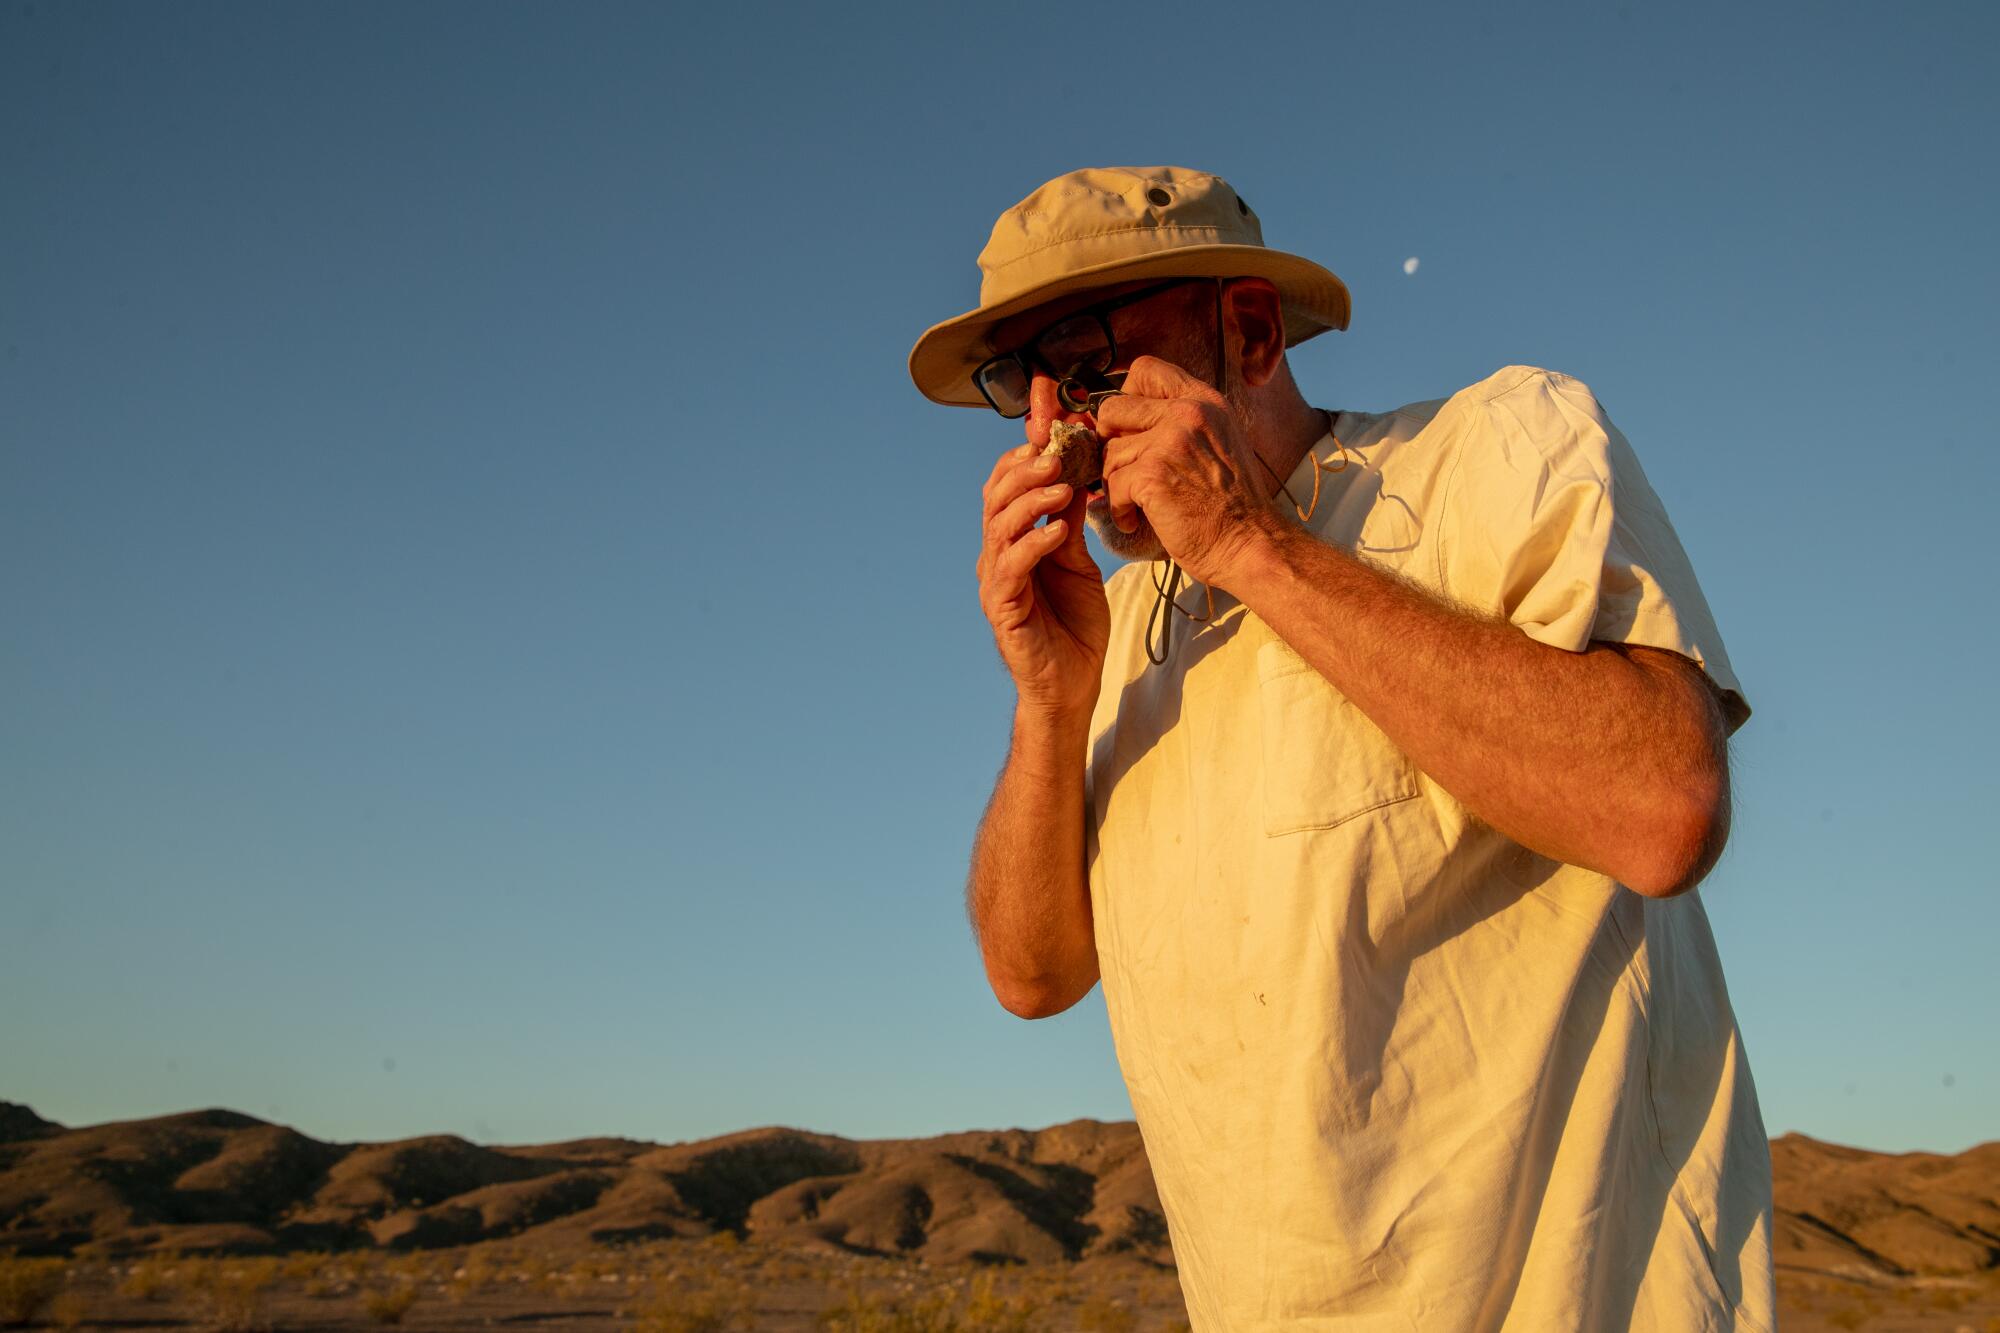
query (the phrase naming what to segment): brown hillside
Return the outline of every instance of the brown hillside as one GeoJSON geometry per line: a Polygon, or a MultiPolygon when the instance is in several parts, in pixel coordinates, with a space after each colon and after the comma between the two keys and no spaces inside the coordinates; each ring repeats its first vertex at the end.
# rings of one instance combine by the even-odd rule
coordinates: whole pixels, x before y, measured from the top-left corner
{"type": "Polygon", "coordinates": [[[1773,1254],[1780,1267],[1858,1276],[1929,1276],[1962,1274],[2000,1267],[2000,1142],[1989,1142],[1951,1157],[1928,1153],[1883,1154],[1825,1143],[1797,1133],[1774,1139],[1772,1149],[1777,1215],[1773,1254]]]}
{"type": "Polygon", "coordinates": [[[1118,1252],[1170,1263],[1164,1225],[1134,1126],[1083,1121],[1038,1132],[965,1133],[924,1140],[858,1141],[782,1128],[757,1129],[694,1143],[659,1145],[604,1138],[523,1147],[483,1147],[446,1135],[379,1144],[329,1144],[238,1113],[214,1110],[71,1130],[43,1121],[25,1108],[0,1103],[0,1124],[12,1137],[0,1149],[0,1252],[118,1256],[147,1251],[230,1252],[360,1248],[431,1249],[516,1236],[537,1241],[607,1243],[734,1232],[812,1249],[955,1260],[1037,1261],[1118,1252]]]}
{"type": "Polygon", "coordinates": [[[0,1145],[24,1139],[37,1138],[60,1132],[63,1127],[55,1123],[42,1119],[29,1108],[15,1103],[0,1101],[0,1145]]]}
{"type": "MultiPolygon", "coordinates": [[[[859,1140],[770,1127],[691,1143],[660,1145],[621,1139],[589,1139],[539,1146],[483,1147],[446,1135],[379,1144],[329,1144],[233,1111],[212,1110],[70,1130],[0,1101],[0,1253],[115,1256],[147,1251],[254,1252],[307,1249],[432,1249],[512,1236],[567,1245],[701,1236],[723,1231],[820,1252],[1033,1263],[1115,1253],[1171,1265],[1165,1222],[1136,1126],[1084,1120],[1040,1130],[973,1131],[917,1140],[859,1140]]],[[[1775,1250],[1782,1270],[1872,1278],[1909,1278],[2000,1270],[2000,1141],[1955,1155],[1873,1153],[1788,1134],[1772,1143],[1777,1207],[1775,1250]]]]}

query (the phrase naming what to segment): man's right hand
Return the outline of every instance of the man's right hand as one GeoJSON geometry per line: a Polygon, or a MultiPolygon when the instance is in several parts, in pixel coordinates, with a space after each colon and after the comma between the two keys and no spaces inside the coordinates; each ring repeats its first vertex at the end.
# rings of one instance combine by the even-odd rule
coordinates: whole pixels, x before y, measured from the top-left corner
{"type": "Polygon", "coordinates": [[[1109,634],[1109,610],[1101,572],[1088,553],[1083,534],[1085,496],[1056,482],[1057,459],[1041,457],[1056,410],[1054,383],[1038,375],[1032,389],[1027,443],[999,457],[984,488],[984,535],[977,567],[982,608],[993,629],[996,644],[1024,706],[1061,715],[1088,714],[1097,697],[1109,634]],[[1046,526],[1033,526],[1044,515],[1051,516],[1046,526]]]}

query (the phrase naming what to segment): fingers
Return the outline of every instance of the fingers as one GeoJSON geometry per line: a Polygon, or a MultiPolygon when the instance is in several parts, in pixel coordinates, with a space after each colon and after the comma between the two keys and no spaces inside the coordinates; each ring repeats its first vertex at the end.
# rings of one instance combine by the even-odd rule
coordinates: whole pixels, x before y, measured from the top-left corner
{"type": "Polygon", "coordinates": [[[1053,554],[1056,564],[1078,573],[1097,573],[1084,541],[1082,522],[1087,498],[1073,487],[1055,482],[1060,473],[1060,460],[1042,456],[1053,420],[1085,420],[1078,414],[1062,411],[1053,379],[1038,374],[1031,383],[1026,442],[998,456],[982,491],[984,522],[977,572],[989,610],[1020,601],[1037,562],[1053,554]],[[1033,526],[1046,515],[1050,522],[1039,528],[1033,526]]]}
{"type": "Polygon", "coordinates": [[[1028,591],[1035,567],[1044,558],[1061,548],[1075,528],[1064,519],[1056,516],[1043,526],[1029,528],[1018,539],[997,549],[989,559],[983,560],[980,575],[982,606],[990,622],[998,629],[1015,628],[1023,621],[1034,602],[1028,591]]]}
{"type": "Polygon", "coordinates": [[[1066,508],[1075,496],[1067,484],[1056,483],[1027,489],[996,513],[989,514],[983,527],[981,551],[977,567],[978,576],[983,580],[988,577],[1000,556],[1013,544],[1021,539],[1043,515],[1054,514],[1066,508]]]}
{"type": "Polygon", "coordinates": [[[1137,451],[1128,450],[1118,467],[1113,469],[1108,450],[1104,477],[1104,488],[1110,521],[1122,532],[1129,533],[1137,530],[1140,520],[1139,510],[1143,507],[1136,492],[1142,479],[1138,467],[1137,451]]]}
{"type": "Polygon", "coordinates": [[[1037,451],[1031,444],[1025,443],[1008,449],[999,455],[982,486],[982,495],[988,494],[1009,469],[1034,456],[1037,451]]]}
{"type": "Polygon", "coordinates": [[[1034,568],[1041,560],[1062,545],[1064,538],[1074,529],[1059,516],[1040,527],[1032,528],[1018,540],[1007,546],[990,565],[984,591],[996,607],[1012,603],[1018,599],[1028,583],[1034,568]]]}
{"type": "Polygon", "coordinates": [[[1030,382],[1030,410],[1024,421],[1026,442],[999,455],[985,485],[989,489],[997,483],[1009,467],[1022,460],[1034,458],[1048,445],[1050,423],[1060,415],[1060,406],[1054,382],[1045,376],[1037,375],[1030,382]]]}
{"type": "Polygon", "coordinates": [[[1086,414],[1066,412],[1062,409],[1054,380],[1038,373],[1030,384],[1030,410],[1025,420],[1026,442],[1009,449],[998,456],[983,487],[988,518],[1006,505],[1027,486],[1040,484],[1058,469],[1046,468],[1025,475],[1016,483],[1007,482],[1008,474],[1025,462],[1033,464],[1047,446],[1052,422],[1062,420],[1090,424],[1086,414]]]}
{"type": "Polygon", "coordinates": [[[1104,455],[1103,476],[1109,518],[1121,531],[1129,533],[1137,530],[1145,498],[1138,493],[1144,488],[1148,460],[1158,461],[1165,451],[1171,451],[1185,441],[1185,435],[1168,428],[1148,430],[1107,438],[1104,455]]]}
{"type": "Polygon", "coordinates": [[[1085,540],[1085,520],[1088,497],[1083,491],[1073,489],[1070,500],[1052,521],[1061,521],[1066,533],[1049,557],[1051,562],[1073,572],[1095,576],[1102,575],[1095,561],[1090,555],[1085,540]]]}
{"type": "Polygon", "coordinates": [[[1149,457],[1168,473],[1191,472],[1211,487],[1224,488],[1239,470],[1234,463],[1234,424],[1225,399],[1213,387],[1157,356],[1136,358],[1123,384],[1124,393],[1103,402],[1096,412],[1098,431],[1105,438],[1104,475],[1110,520],[1123,532],[1136,532],[1149,490],[1145,477],[1135,469],[1149,457]]]}
{"type": "Polygon", "coordinates": [[[1072,488],[1062,482],[1046,486],[1037,487],[1021,495],[1005,508],[988,520],[986,533],[989,546],[996,548],[1014,542],[1043,516],[1060,512],[1071,502],[1072,488]]]}
{"type": "Polygon", "coordinates": [[[1223,395],[1213,386],[1171,362],[1151,355],[1135,358],[1121,387],[1125,396],[1146,399],[1191,399],[1221,406],[1225,401],[1223,395]]]}
{"type": "Polygon", "coordinates": [[[1011,465],[989,483],[983,494],[983,519],[989,521],[1020,497],[1037,487],[1051,483],[1060,474],[1060,461],[1052,456],[1033,456],[1024,458],[1011,453],[1003,462],[1011,465]]]}
{"type": "Polygon", "coordinates": [[[1166,427],[1177,428],[1189,433],[1207,435],[1215,432],[1217,416],[1225,410],[1219,403],[1187,397],[1145,397],[1126,393],[1103,401],[1096,413],[1099,434],[1109,441],[1113,437],[1166,427]]]}

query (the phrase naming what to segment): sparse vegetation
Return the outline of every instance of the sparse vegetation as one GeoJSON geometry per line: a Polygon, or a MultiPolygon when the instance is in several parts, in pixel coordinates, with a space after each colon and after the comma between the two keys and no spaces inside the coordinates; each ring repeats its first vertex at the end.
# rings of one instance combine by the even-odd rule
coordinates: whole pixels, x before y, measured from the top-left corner
{"type": "MultiPolygon", "coordinates": [[[[1095,1333],[1135,1333],[1142,1321],[1130,1298],[1117,1294],[1110,1287],[1094,1288],[1079,1304],[1073,1292],[1074,1273],[1025,1268],[1002,1275],[991,1271],[960,1275],[918,1268],[915,1277],[884,1291],[881,1285],[850,1281],[818,1318],[822,1333],[1033,1333],[1050,1328],[1074,1328],[1095,1333]],[[1067,1317],[1058,1313],[1058,1307],[1074,1303],[1078,1307],[1067,1317]]],[[[1147,1284],[1128,1271],[1114,1280],[1108,1270],[1096,1272],[1092,1282],[1111,1283],[1121,1290],[1143,1291],[1147,1284]]],[[[1168,1309],[1178,1307],[1177,1286],[1168,1309]]]]}
{"type": "Polygon", "coordinates": [[[821,1313],[819,1324],[824,1333],[968,1333],[950,1297],[932,1294],[884,1297],[850,1289],[843,1300],[821,1313]]]}
{"type": "Polygon", "coordinates": [[[182,1284],[210,1328],[230,1333],[251,1333],[271,1327],[268,1293],[280,1275],[280,1263],[275,1259],[222,1258],[184,1261],[182,1284]]]}
{"type": "Polygon", "coordinates": [[[54,1301],[65,1286],[67,1263],[57,1259],[28,1259],[8,1257],[0,1259],[0,1325],[24,1324],[34,1319],[54,1301]]]}
{"type": "Polygon", "coordinates": [[[73,1289],[60,1292],[49,1304],[46,1315],[47,1322],[54,1327],[62,1329],[75,1329],[85,1322],[88,1312],[87,1304],[81,1294],[73,1289]]]}
{"type": "Polygon", "coordinates": [[[287,1281],[296,1282],[308,1281],[317,1277],[328,1256],[315,1252],[298,1252],[285,1257],[280,1266],[280,1276],[287,1281]]]}
{"type": "Polygon", "coordinates": [[[140,1259],[131,1265],[117,1289],[120,1295],[144,1301],[162,1301],[175,1290],[177,1260],[172,1255],[156,1255],[140,1259]]]}
{"type": "Polygon", "coordinates": [[[663,1281],[639,1309],[633,1327],[636,1333],[721,1333],[754,1327],[756,1297],[747,1283],[723,1279],[663,1281]]]}
{"type": "Polygon", "coordinates": [[[370,1289],[363,1294],[362,1301],[363,1312],[371,1322],[382,1325],[398,1325],[418,1299],[417,1287],[414,1282],[404,1281],[370,1289]]]}
{"type": "Polygon", "coordinates": [[[983,1273],[972,1280],[967,1289],[964,1306],[964,1317],[968,1327],[981,1333],[1035,1333],[1047,1305],[1032,1293],[1004,1291],[995,1274],[983,1273]]]}
{"type": "MultiPolygon", "coordinates": [[[[32,1168],[32,1181],[89,1181],[90,1189],[34,1196],[44,1217],[23,1230],[18,1215],[0,1215],[0,1322],[228,1330],[364,1324],[491,1326],[585,1322],[657,1333],[742,1333],[818,1325],[826,1333],[1191,1333],[1136,1125],[1080,1123],[1055,1129],[869,1145],[785,1128],[753,1131],[716,1141],[665,1145],[615,1141],[487,1150],[444,1135],[387,1145],[326,1144],[223,1113],[176,1117],[167,1136],[149,1121],[74,1133],[33,1120],[36,1137],[9,1146],[0,1174],[32,1168]],[[4,1258],[4,1243],[37,1244],[51,1218],[88,1241],[66,1260],[4,1258]],[[164,1143],[228,1170],[126,1170],[164,1143]],[[312,1248],[268,1259],[232,1255],[216,1247],[261,1245],[306,1236],[312,1248]],[[422,1201],[430,1212],[414,1230],[395,1214],[422,1201]]],[[[1990,1266],[1992,1232],[1955,1209],[1970,1180],[1986,1198],[1992,1159],[1969,1155],[1950,1180],[1891,1156],[1783,1138],[1775,1143],[1783,1326],[1798,1333],[1929,1328],[2000,1333],[2000,1267],[1990,1266]],[[1862,1265],[1825,1230],[1822,1214],[1857,1232],[1886,1262],[1862,1265]],[[1785,1201],[1788,1180],[1812,1183],[1815,1226],[1800,1230],[1785,1201]],[[1862,1225],[1935,1202],[1938,1226],[1865,1229],[1862,1225]]]]}
{"type": "Polygon", "coordinates": [[[486,1291],[495,1281],[496,1272],[491,1261],[486,1256],[475,1254],[452,1272],[446,1291],[449,1298],[455,1303],[461,1304],[474,1295],[486,1291]]]}
{"type": "MultiPolygon", "coordinates": [[[[25,1320],[31,1327],[179,1326],[193,1333],[251,1333],[300,1326],[508,1326],[520,1320],[554,1328],[574,1321],[644,1333],[742,1333],[815,1327],[819,1333],[1191,1333],[1174,1273],[1125,1258],[1023,1265],[928,1263],[914,1257],[790,1249],[770,1244],[753,1234],[729,1243],[690,1238],[607,1246],[533,1249],[519,1241],[411,1253],[370,1250],[266,1258],[157,1255],[119,1261],[0,1259],[0,1287],[37,1289],[41,1303],[25,1320]]],[[[1780,1274],[1781,1327],[1801,1333],[1937,1328],[1948,1333],[2000,1333],[2000,1291],[1977,1276],[1871,1281],[1794,1271],[1780,1274]]],[[[24,1316],[0,1305],[0,1322],[22,1323],[24,1316]]]]}
{"type": "Polygon", "coordinates": [[[1088,1333],[1134,1333],[1137,1326],[1137,1315],[1121,1303],[1102,1297],[1092,1297],[1079,1308],[1077,1315],[1078,1327],[1088,1333]]]}

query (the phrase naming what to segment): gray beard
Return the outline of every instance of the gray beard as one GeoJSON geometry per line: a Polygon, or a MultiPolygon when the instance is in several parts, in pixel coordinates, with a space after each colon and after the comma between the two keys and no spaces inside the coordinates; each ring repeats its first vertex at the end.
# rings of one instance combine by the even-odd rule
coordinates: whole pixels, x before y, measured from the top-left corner
{"type": "Polygon", "coordinates": [[[1086,514],[1087,520],[1101,542],[1110,553],[1127,562],[1156,560],[1166,558],[1166,551],[1141,512],[1138,529],[1129,533],[1122,531],[1107,517],[1086,514]]]}

